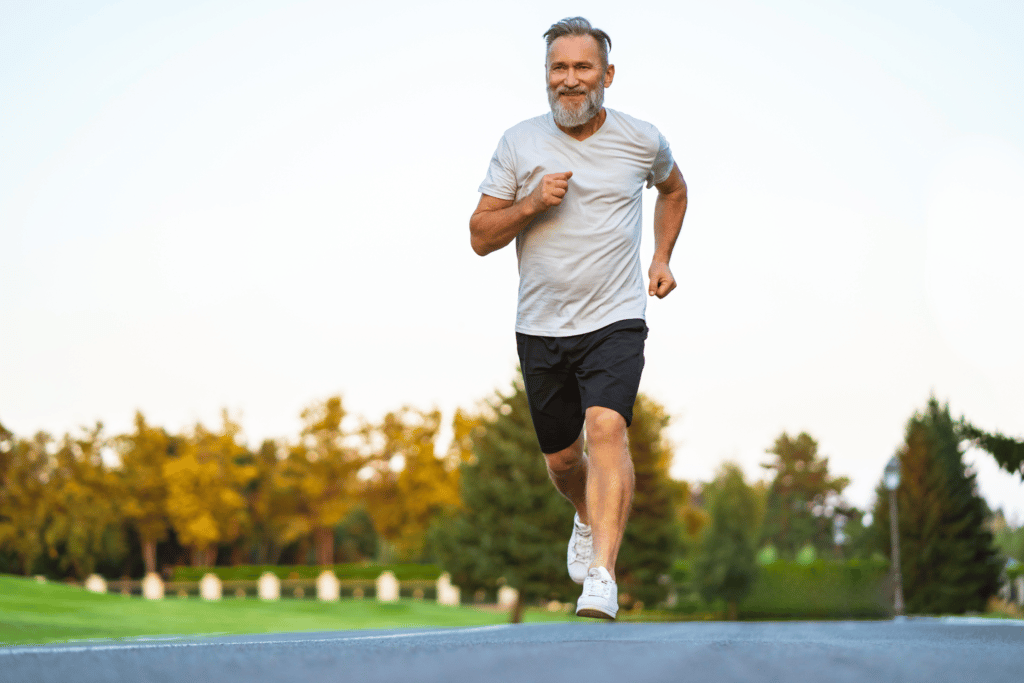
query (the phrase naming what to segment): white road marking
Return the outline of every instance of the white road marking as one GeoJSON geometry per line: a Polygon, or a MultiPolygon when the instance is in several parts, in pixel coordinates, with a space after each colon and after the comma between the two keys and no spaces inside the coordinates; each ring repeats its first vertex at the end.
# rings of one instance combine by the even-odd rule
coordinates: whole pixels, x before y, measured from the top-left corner
{"type": "MultiPolygon", "coordinates": [[[[410,638],[497,630],[509,628],[508,623],[488,626],[456,629],[437,630],[407,633],[341,637],[311,639],[263,640],[240,642],[231,641],[169,642],[144,642],[122,643],[106,645],[50,646],[21,646],[5,648],[0,647],[0,656],[22,654],[61,654],[118,650],[136,650],[243,645],[263,645],[349,642],[353,641],[410,638]]],[[[241,637],[259,634],[237,634],[241,637]]]]}

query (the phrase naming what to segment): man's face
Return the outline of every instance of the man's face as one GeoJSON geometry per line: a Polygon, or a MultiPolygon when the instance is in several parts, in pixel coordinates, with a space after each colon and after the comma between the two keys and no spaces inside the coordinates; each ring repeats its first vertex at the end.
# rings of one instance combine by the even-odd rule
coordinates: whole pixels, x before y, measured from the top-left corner
{"type": "Polygon", "coordinates": [[[598,42],[591,35],[581,36],[564,36],[555,40],[549,48],[547,62],[548,92],[549,103],[557,123],[565,128],[574,128],[585,124],[598,114],[603,106],[604,88],[611,84],[614,68],[610,65],[607,70],[602,67],[598,42]]]}

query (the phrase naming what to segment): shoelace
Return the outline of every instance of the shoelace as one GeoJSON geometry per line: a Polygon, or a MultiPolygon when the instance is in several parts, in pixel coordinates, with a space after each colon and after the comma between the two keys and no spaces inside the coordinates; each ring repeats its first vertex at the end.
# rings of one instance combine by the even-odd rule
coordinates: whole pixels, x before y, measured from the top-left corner
{"type": "Polygon", "coordinates": [[[573,546],[574,560],[582,556],[586,556],[593,551],[592,550],[593,539],[592,534],[587,534],[585,535],[577,532],[576,537],[576,541],[573,546]]]}

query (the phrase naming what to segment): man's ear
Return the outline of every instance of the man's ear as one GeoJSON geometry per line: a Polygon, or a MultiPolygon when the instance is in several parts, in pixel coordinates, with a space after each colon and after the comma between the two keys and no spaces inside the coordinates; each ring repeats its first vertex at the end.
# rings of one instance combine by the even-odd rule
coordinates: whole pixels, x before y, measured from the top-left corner
{"type": "Polygon", "coordinates": [[[604,87],[606,88],[610,86],[612,82],[614,76],[615,68],[613,64],[609,64],[606,70],[604,78],[604,87]]]}

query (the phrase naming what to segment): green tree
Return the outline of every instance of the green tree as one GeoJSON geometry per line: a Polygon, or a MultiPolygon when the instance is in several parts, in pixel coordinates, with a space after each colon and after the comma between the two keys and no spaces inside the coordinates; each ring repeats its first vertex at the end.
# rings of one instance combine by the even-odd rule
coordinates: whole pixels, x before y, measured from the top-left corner
{"type": "Polygon", "coordinates": [[[1006,471],[1012,474],[1017,474],[1024,482],[1024,441],[1019,440],[1008,437],[998,432],[986,432],[961,417],[957,424],[958,433],[964,438],[970,440],[977,446],[989,452],[1000,466],[1006,471]]]}
{"type": "Polygon", "coordinates": [[[710,500],[710,524],[702,542],[694,568],[696,586],[702,597],[709,603],[719,600],[725,601],[730,619],[737,619],[738,605],[749,592],[756,576],[756,540],[758,536],[758,505],[755,493],[745,482],[741,471],[736,464],[726,463],[722,467],[712,485],[704,489],[710,500]]]}
{"type": "Polygon", "coordinates": [[[775,473],[768,495],[762,542],[773,544],[781,556],[791,559],[808,544],[820,552],[832,548],[834,534],[833,519],[836,508],[841,504],[840,496],[849,482],[848,478],[830,476],[828,469],[828,458],[819,456],[817,441],[803,431],[794,439],[784,432],[766,452],[776,456],[773,461],[761,466],[775,473]]]}
{"type": "MultiPolygon", "coordinates": [[[[904,445],[898,451],[901,469],[901,481],[897,494],[901,565],[907,611],[913,613],[959,613],[984,610],[988,598],[997,591],[1000,568],[991,533],[986,524],[989,514],[988,506],[977,491],[976,474],[965,466],[959,433],[946,405],[941,406],[933,396],[923,413],[917,413],[908,421],[904,445]]],[[[890,556],[888,492],[879,483],[873,516],[878,538],[886,555],[890,556]]]]}
{"type": "Polygon", "coordinates": [[[555,491],[548,476],[545,461],[537,443],[521,378],[517,378],[508,394],[498,393],[471,434],[473,457],[461,468],[461,496],[463,508],[438,527],[437,550],[441,564],[452,576],[454,582],[467,590],[482,588],[495,591],[502,583],[517,588],[520,598],[511,615],[512,621],[520,621],[524,602],[542,598],[547,599],[563,597],[569,583],[565,562],[566,545],[571,531],[573,510],[570,504],[555,491]]]}
{"type": "Polygon", "coordinates": [[[672,481],[669,472],[673,457],[673,451],[663,432],[671,421],[663,406],[644,394],[639,394],[635,403],[633,420],[628,430],[629,448],[634,465],[636,485],[629,518],[617,562],[616,578],[621,596],[638,600],[648,605],[653,605],[664,600],[671,585],[660,577],[669,575],[679,547],[681,531],[677,516],[682,491],[678,483],[672,481]]]}

